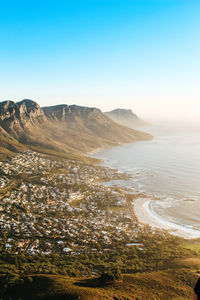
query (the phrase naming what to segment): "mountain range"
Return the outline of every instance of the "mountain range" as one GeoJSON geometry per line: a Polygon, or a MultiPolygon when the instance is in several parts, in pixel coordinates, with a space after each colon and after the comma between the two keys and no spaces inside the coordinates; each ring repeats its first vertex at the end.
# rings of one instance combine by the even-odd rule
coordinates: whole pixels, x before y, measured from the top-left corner
{"type": "Polygon", "coordinates": [[[151,135],[140,131],[125,127],[113,121],[104,114],[98,108],[83,107],[75,105],[59,105],[41,108],[36,102],[27,99],[17,102],[8,100],[0,103],[0,152],[17,152],[23,149],[26,149],[32,146],[68,153],[76,153],[83,154],[103,147],[107,147],[129,142],[152,139],[151,135]]]}

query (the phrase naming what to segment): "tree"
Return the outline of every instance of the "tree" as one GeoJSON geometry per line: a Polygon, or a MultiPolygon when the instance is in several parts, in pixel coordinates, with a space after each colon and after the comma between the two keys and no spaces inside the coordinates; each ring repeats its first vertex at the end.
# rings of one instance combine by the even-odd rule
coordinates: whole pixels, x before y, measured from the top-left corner
{"type": "Polygon", "coordinates": [[[111,269],[104,271],[101,275],[100,280],[101,278],[102,283],[106,284],[116,282],[114,281],[122,280],[122,274],[120,270],[118,269],[114,269],[110,270],[111,269]]]}

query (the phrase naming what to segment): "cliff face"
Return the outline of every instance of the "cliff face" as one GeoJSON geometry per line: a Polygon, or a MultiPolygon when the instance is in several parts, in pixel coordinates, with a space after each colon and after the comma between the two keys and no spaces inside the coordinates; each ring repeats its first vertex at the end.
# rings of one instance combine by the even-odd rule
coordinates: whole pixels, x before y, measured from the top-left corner
{"type": "Polygon", "coordinates": [[[147,123],[141,119],[129,109],[116,109],[114,110],[109,112],[105,112],[104,114],[111,119],[116,122],[130,128],[135,128],[141,126],[146,126],[149,124],[147,123]]]}
{"type": "Polygon", "coordinates": [[[25,145],[32,145],[64,152],[85,153],[100,147],[115,145],[117,144],[151,138],[150,135],[119,125],[108,118],[97,108],[82,107],[74,105],[60,105],[41,108],[36,102],[26,99],[16,103],[12,101],[5,101],[0,103],[0,129],[8,139],[16,141],[18,143],[25,145]]]}
{"type": "Polygon", "coordinates": [[[12,101],[5,101],[1,103],[0,104],[0,125],[4,130],[15,138],[21,140],[21,138],[25,137],[27,133],[28,129],[34,126],[38,127],[40,123],[45,121],[45,118],[44,113],[40,107],[36,102],[29,100],[26,99],[16,103],[12,101]]]}
{"type": "Polygon", "coordinates": [[[9,120],[9,122],[13,121],[17,121],[17,120],[22,122],[29,122],[38,118],[44,117],[44,113],[40,107],[37,103],[31,100],[26,99],[16,103],[10,100],[6,101],[0,103],[0,120],[9,120]]]}

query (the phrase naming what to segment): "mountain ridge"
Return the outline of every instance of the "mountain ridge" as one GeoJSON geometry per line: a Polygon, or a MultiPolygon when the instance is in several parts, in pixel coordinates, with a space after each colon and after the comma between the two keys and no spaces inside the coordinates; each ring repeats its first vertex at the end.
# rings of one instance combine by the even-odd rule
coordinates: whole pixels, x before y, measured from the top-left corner
{"type": "Polygon", "coordinates": [[[26,99],[16,102],[9,100],[0,102],[0,128],[1,136],[7,140],[7,145],[2,143],[0,138],[0,146],[12,151],[33,146],[69,153],[75,153],[84,154],[99,148],[108,147],[124,143],[142,140],[151,139],[151,135],[135,130],[123,126],[114,122],[102,113],[100,109],[93,107],[86,107],[75,105],[62,104],[48,107],[41,107],[33,100],[26,99]],[[14,149],[12,144],[15,144],[14,149]]]}
{"type": "Polygon", "coordinates": [[[148,124],[148,123],[139,118],[131,109],[126,109],[118,108],[108,112],[104,112],[104,114],[112,120],[120,124],[134,129],[134,128],[142,126],[147,126],[148,124]]]}

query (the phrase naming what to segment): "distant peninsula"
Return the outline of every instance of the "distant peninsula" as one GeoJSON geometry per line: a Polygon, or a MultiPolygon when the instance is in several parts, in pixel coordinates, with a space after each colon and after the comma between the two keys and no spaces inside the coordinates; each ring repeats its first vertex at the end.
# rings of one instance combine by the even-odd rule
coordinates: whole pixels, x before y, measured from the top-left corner
{"type": "Polygon", "coordinates": [[[134,128],[142,126],[146,126],[149,125],[148,123],[144,121],[140,118],[134,113],[133,113],[131,109],[122,109],[118,108],[108,112],[104,112],[104,114],[115,122],[116,122],[122,125],[126,126],[130,128],[134,128]]]}

